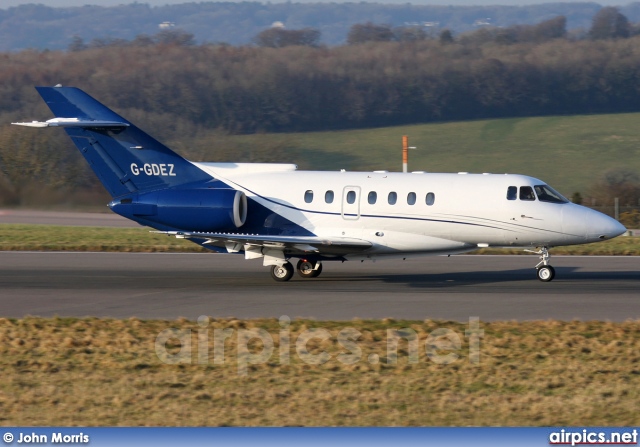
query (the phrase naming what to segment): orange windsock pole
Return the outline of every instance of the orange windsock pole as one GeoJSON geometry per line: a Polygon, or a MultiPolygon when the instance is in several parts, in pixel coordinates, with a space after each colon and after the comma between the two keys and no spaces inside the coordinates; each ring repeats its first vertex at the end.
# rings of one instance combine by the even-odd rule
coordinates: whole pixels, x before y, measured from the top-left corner
{"type": "Polygon", "coordinates": [[[407,173],[408,171],[408,136],[404,135],[402,138],[402,161],[403,171],[401,172],[407,173]]]}

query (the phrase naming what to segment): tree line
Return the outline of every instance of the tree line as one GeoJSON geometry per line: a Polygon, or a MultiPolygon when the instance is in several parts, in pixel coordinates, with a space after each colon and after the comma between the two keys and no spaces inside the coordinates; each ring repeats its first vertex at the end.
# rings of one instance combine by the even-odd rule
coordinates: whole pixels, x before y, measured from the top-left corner
{"type": "MultiPolygon", "coordinates": [[[[139,37],[130,41],[74,42],[73,51],[25,51],[0,54],[0,118],[5,122],[46,117],[51,115],[34,90],[33,85],[77,85],[163,140],[171,142],[190,137],[187,155],[205,149],[212,134],[305,131],[374,127],[437,121],[526,116],[640,111],[640,40],[629,21],[611,20],[610,32],[628,31],[627,35],[596,35],[596,19],[584,39],[568,38],[562,16],[534,25],[479,31],[462,35],[442,33],[434,38],[409,38],[390,27],[391,36],[374,29],[381,25],[365,24],[353,28],[354,36],[350,44],[334,47],[319,46],[312,33],[300,33],[306,44],[284,45],[275,37],[271,44],[238,46],[215,44],[196,44],[187,33],[174,32],[139,37]]],[[[95,185],[76,153],[68,152],[64,137],[47,141],[60,146],[41,148],[45,141],[3,125],[0,129],[0,195],[20,197],[21,182],[32,183],[35,178],[59,188],[72,177],[73,188],[95,185]],[[26,168],[32,155],[41,164],[26,168]]]]}
{"type": "MultiPolygon", "coordinates": [[[[567,30],[567,16],[560,15],[533,25],[521,24],[506,27],[484,26],[474,31],[460,34],[457,38],[464,43],[479,43],[494,42],[504,44],[511,44],[521,42],[541,42],[552,39],[565,38],[572,40],[591,39],[595,40],[606,39],[626,38],[640,34],[640,25],[631,23],[628,18],[615,7],[604,7],[594,14],[589,29],[567,30]]],[[[346,44],[355,45],[370,42],[411,42],[438,39],[442,44],[455,42],[454,33],[451,29],[446,28],[438,32],[418,24],[396,26],[368,22],[351,25],[346,38],[346,44]]],[[[195,35],[178,28],[163,30],[153,35],[139,34],[132,40],[113,37],[96,37],[87,43],[79,34],[72,37],[67,49],[73,51],[110,46],[193,45],[197,43],[195,35]]],[[[260,47],[281,48],[287,46],[308,46],[317,47],[322,45],[322,34],[320,30],[310,27],[299,29],[288,29],[279,21],[274,25],[259,32],[250,39],[250,43],[260,47]]]]}
{"type": "MultiPolygon", "coordinates": [[[[158,31],[160,25],[179,28],[193,35],[197,43],[227,43],[233,45],[248,45],[254,35],[276,23],[281,23],[288,29],[314,28],[322,33],[321,43],[327,45],[343,45],[351,25],[367,22],[387,23],[395,27],[413,24],[431,29],[449,29],[456,34],[471,31],[487,22],[494,27],[506,27],[518,24],[534,24],[556,15],[566,16],[569,29],[588,28],[592,16],[602,7],[596,3],[551,3],[522,6],[459,6],[396,4],[386,4],[362,2],[338,3],[297,3],[293,2],[271,3],[252,1],[235,2],[225,1],[207,1],[153,7],[143,2],[138,2],[109,7],[87,5],[82,7],[53,8],[37,3],[7,8],[0,1],[0,51],[17,51],[28,48],[56,50],[65,49],[74,36],[79,36],[87,42],[97,39],[113,39],[132,40],[139,34],[152,35],[158,31]]],[[[640,2],[622,6],[621,11],[633,21],[640,21],[640,2]]]]}
{"type": "Polygon", "coordinates": [[[561,38],[523,41],[480,35],[463,38],[404,41],[372,41],[332,48],[294,45],[280,48],[247,46],[193,45],[107,46],[72,52],[24,52],[5,55],[0,73],[0,111],[14,111],[23,106],[19,93],[35,84],[79,84],[96,96],[109,98],[115,108],[135,108],[146,113],[175,116],[194,125],[237,133],[305,131],[386,126],[435,121],[559,114],[608,113],[640,110],[639,67],[640,38],[573,41],[561,38]]]}
{"type": "Polygon", "coordinates": [[[638,80],[640,67],[637,63],[640,43],[632,25],[614,8],[604,8],[595,16],[587,38],[577,40],[567,37],[565,18],[557,17],[537,24],[482,30],[460,35],[444,31],[437,37],[425,38],[410,28],[400,29],[369,23],[354,25],[349,34],[349,45],[328,48],[318,44],[318,34],[311,29],[293,30],[273,28],[254,37],[255,46],[235,46],[215,44],[196,45],[191,34],[170,30],[153,35],[140,35],[131,41],[99,39],[88,43],[75,38],[68,52],[28,51],[2,54],[0,70],[0,112],[18,112],[23,106],[23,94],[35,84],[78,84],[97,96],[111,98],[113,107],[130,108],[164,116],[175,116],[195,126],[235,133],[302,131],[372,127],[434,121],[558,114],[626,112],[640,110],[638,80]]]}

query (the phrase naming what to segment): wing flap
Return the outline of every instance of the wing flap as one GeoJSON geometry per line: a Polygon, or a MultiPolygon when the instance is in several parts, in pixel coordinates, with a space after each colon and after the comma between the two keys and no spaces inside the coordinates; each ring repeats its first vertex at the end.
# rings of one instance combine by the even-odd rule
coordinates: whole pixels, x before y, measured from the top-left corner
{"type": "Polygon", "coordinates": [[[232,251],[237,251],[238,245],[242,245],[245,251],[249,250],[254,253],[260,248],[282,250],[289,254],[315,253],[322,254],[341,255],[362,252],[372,247],[372,243],[363,239],[351,238],[331,238],[312,236],[285,236],[224,233],[212,233],[177,231],[152,231],[154,233],[188,239],[206,239],[206,244],[219,246],[227,248],[232,247],[232,251]]]}

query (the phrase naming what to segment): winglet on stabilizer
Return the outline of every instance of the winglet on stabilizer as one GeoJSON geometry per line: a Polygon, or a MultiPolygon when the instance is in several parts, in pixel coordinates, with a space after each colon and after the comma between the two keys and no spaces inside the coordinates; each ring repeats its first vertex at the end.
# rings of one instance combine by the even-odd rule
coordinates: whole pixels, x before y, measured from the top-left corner
{"type": "Polygon", "coordinates": [[[124,127],[128,127],[130,124],[122,122],[112,121],[90,120],[83,120],[76,118],[55,118],[42,122],[36,121],[28,122],[10,123],[13,125],[41,128],[48,127],[69,127],[92,128],[103,128],[124,127]]]}

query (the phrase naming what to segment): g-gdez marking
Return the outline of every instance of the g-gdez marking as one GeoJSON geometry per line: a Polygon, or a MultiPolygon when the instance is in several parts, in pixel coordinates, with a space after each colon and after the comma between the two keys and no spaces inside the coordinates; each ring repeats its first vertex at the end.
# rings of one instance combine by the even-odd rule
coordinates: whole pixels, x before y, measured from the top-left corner
{"type": "Polygon", "coordinates": [[[184,159],[79,89],[63,87],[36,87],[56,117],[48,122],[13,123],[34,128],[64,127],[114,200],[108,205],[114,212],[166,234],[188,239],[214,251],[244,254],[246,259],[263,258],[263,265],[271,267],[271,276],[278,281],[288,281],[295,271],[289,259],[299,259],[296,270],[304,279],[320,276],[324,261],[369,260],[463,253],[482,247],[537,247],[542,260],[536,266],[538,280],[551,281],[556,273],[549,263],[548,247],[581,244],[609,239],[623,233],[626,229],[615,220],[588,208],[573,204],[540,180],[522,175],[355,172],[324,172],[300,171],[292,164],[193,163],[184,159]],[[96,142],[87,147],[86,140],[96,142]]]}
{"type": "Polygon", "coordinates": [[[174,168],[174,164],[153,164],[146,163],[140,169],[136,163],[131,163],[131,172],[137,176],[141,173],[143,173],[149,176],[153,175],[158,176],[175,176],[177,175],[173,172],[174,168]]]}

